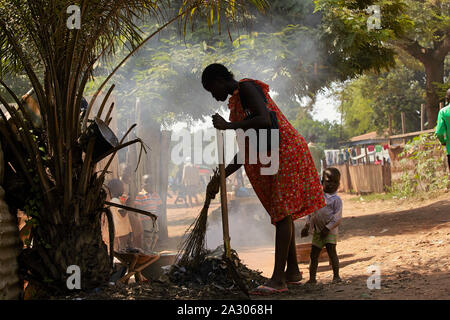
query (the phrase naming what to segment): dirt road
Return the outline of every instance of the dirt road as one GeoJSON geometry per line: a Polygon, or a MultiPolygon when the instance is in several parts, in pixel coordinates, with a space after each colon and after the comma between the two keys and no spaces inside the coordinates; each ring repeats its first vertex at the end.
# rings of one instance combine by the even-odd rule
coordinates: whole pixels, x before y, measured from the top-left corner
{"type": "MultiPolygon", "coordinates": [[[[288,293],[267,297],[267,299],[450,299],[450,193],[445,193],[431,200],[410,199],[406,200],[381,200],[366,202],[358,196],[341,194],[344,204],[343,218],[337,247],[340,260],[342,284],[331,284],[332,272],[328,262],[320,262],[317,276],[318,284],[313,287],[302,285],[290,287],[288,293]],[[369,290],[367,284],[369,275],[368,266],[378,265],[380,273],[380,289],[369,290]]],[[[250,268],[263,271],[263,276],[270,277],[273,266],[274,247],[272,242],[262,241],[261,243],[238,247],[233,246],[233,236],[232,245],[238,252],[240,257],[250,268]]],[[[170,241],[163,244],[168,249],[175,249],[177,243],[189,224],[193,221],[201,207],[188,208],[169,206],[168,219],[170,241]]],[[[304,276],[303,284],[308,278],[308,264],[299,264],[304,276]]],[[[303,239],[298,238],[298,242],[310,242],[309,238],[303,239]]],[[[297,220],[297,224],[300,229],[304,221],[297,220]]],[[[217,202],[211,206],[211,211],[218,207],[217,202]]]]}

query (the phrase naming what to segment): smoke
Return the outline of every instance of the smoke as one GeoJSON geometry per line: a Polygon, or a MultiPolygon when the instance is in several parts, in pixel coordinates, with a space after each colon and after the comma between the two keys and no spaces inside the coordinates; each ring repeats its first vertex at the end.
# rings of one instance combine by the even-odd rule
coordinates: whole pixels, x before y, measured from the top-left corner
{"type": "MultiPolygon", "coordinates": [[[[218,111],[228,119],[228,109],[226,104],[215,101],[201,84],[201,71],[209,64],[214,62],[223,63],[234,73],[236,79],[251,78],[266,82],[271,87],[271,94],[277,104],[289,120],[293,120],[297,115],[298,108],[302,106],[302,96],[308,95],[312,88],[310,83],[311,75],[320,68],[314,66],[321,55],[316,32],[310,22],[311,14],[307,14],[293,22],[285,19],[281,16],[252,26],[250,31],[231,32],[232,43],[225,33],[221,35],[211,32],[188,33],[185,38],[177,33],[175,28],[167,31],[150,41],[128,61],[111,81],[116,84],[115,93],[119,140],[132,124],[137,122],[138,126],[129,139],[139,136],[150,149],[149,153],[153,155],[161,151],[153,147],[153,140],[147,138],[157,130],[174,128],[177,124],[186,123],[189,128],[199,120],[205,120],[211,125],[211,115],[218,111]],[[301,26],[289,25],[291,22],[301,26]]],[[[270,217],[255,196],[256,203],[246,209],[230,206],[229,221],[231,243],[234,248],[264,244],[274,244],[275,228],[270,222],[270,217]]],[[[217,219],[210,219],[207,234],[208,247],[213,248],[222,243],[222,227],[219,210],[217,219]]],[[[141,175],[154,164],[144,165],[150,159],[148,155],[143,155],[140,166],[145,168],[136,172],[141,175]]],[[[120,163],[131,161],[127,150],[122,150],[119,155],[120,163]]],[[[294,7],[308,7],[313,1],[299,0],[294,7]]],[[[175,178],[173,172],[176,171],[173,163],[168,163],[172,167],[171,178],[175,178]]],[[[133,156],[134,163],[127,163],[134,168],[137,161],[137,156],[133,156]]],[[[201,31],[201,27],[197,27],[196,31],[201,31]]],[[[170,215],[170,207],[166,214],[170,215]]]]}
{"type": "MultiPolygon", "coordinates": [[[[240,249],[246,247],[252,247],[266,245],[273,245],[275,238],[275,228],[270,222],[270,217],[263,207],[255,197],[251,205],[241,206],[237,208],[233,206],[233,200],[229,206],[229,225],[230,241],[232,249],[240,249]]],[[[208,218],[208,226],[206,236],[206,241],[208,249],[213,249],[223,244],[223,236],[221,207],[212,212],[208,218]]]]}

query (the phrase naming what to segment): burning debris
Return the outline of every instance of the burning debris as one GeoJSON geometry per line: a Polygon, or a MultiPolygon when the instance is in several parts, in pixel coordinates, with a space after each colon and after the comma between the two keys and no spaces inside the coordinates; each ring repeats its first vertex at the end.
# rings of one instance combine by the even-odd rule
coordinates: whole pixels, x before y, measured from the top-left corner
{"type": "MultiPolygon", "coordinates": [[[[181,267],[175,264],[170,268],[163,268],[166,272],[157,280],[144,283],[117,284],[102,287],[90,292],[79,292],[69,296],[59,297],[53,297],[53,299],[96,300],[105,300],[116,299],[121,300],[162,299],[166,300],[171,299],[186,299],[190,300],[199,299],[246,299],[243,293],[230,275],[229,267],[224,258],[224,247],[220,246],[212,251],[205,251],[201,261],[197,268],[187,267],[181,267]]],[[[267,279],[261,275],[261,272],[252,270],[246,267],[240,260],[236,252],[232,249],[232,262],[240,277],[245,284],[249,289],[253,289],[264,283],[267,279]]]]}
{"type": "MultiPolygon", "coordinates": [[[[230,275],[231,270],[229,265],[224,257],[225,251],[223,245],[218,247],[214,251],[206,250],[201,257],[200,263],[195,267],[181,267],[175,264],[169,272],[169,278],[171,282],[180,284],[201,290],[216,289],[223,291],[228,291],[239,290],[239,286],[230,275]]],[[[231,258],[235,271],[239,274],[242,281],[247,288],[252,289],[264,283],[265,279],[261,274],[261,272],[248,269],[240,260],[235,250],[231,250],[231,258]]]]}

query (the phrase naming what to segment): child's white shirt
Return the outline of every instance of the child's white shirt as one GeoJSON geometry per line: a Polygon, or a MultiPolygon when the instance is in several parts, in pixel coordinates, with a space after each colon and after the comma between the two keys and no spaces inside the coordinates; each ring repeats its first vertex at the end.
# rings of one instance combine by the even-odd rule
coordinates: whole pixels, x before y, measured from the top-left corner
{"type": "Polygon", "coordinates": [[[341,198],[335,193],[332,194],[324,193],[325,200],[327,205],[311,214],[306,217],[306,222],[310,224],[310,231],[321,232],[324,227],[326,227],[330,230],[330,234],[338,235],[338,226],[342,219],[342,207],[343,207],[341,198]]]}

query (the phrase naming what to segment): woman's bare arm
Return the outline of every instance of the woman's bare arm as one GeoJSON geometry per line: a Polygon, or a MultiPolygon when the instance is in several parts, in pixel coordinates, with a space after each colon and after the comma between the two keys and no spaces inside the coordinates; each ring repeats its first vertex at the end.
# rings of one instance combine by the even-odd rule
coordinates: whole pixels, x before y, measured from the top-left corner
{"type": "Polygon", "coordinates": [[[241,102],[243,106],[251,111],[255,116],[251,119],[234,122],[230,123],[230,128],[235,130],[240,129],[246,130],[250,128],[257,129],[262,129],[270,127],[271,123],[270,115],[263,97],[261,93],[256,86],[256,85],[250,82],[242,82],[240,85],[240,90],[241,102]]]}

